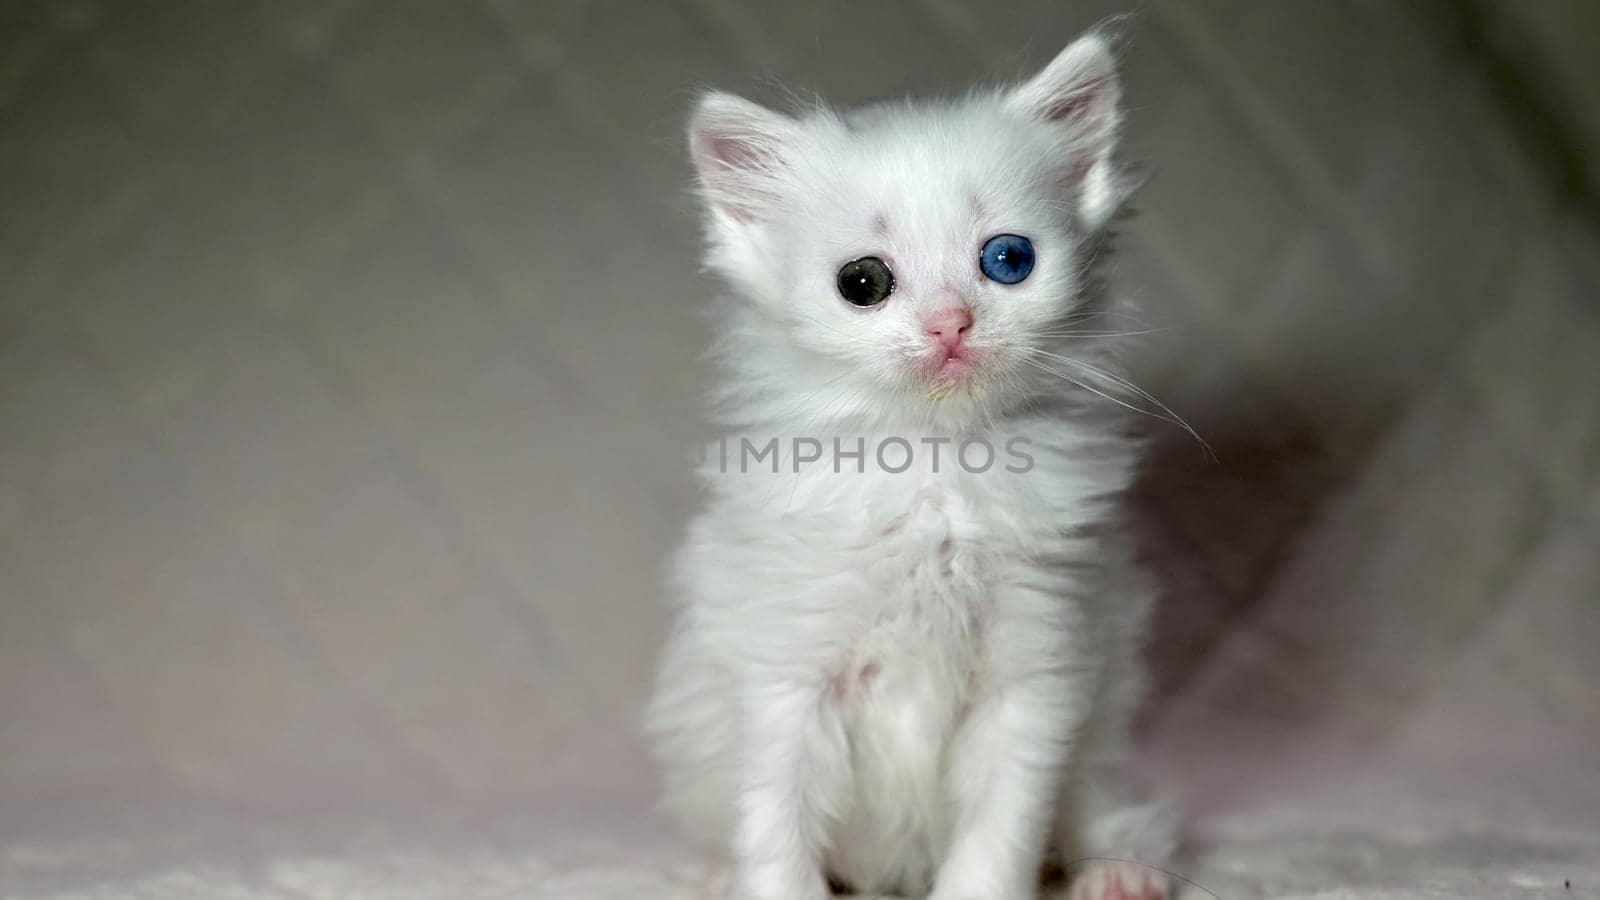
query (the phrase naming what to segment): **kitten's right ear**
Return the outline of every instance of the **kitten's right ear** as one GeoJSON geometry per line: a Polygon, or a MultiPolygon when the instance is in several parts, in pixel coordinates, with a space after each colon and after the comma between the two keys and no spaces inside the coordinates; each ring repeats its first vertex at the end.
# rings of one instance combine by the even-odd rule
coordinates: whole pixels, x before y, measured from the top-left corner
{"type": "Polygon", "coordinates": [[[691,118],[689,129],[690,156],[698,174],[701,190],[711,208],[743,223],[757,219],[776,199],[776,187],[785,165],[784,148],[796,125],[795,120],[735,95],[721,92],[708,92],[701,97],[691,118]]]}

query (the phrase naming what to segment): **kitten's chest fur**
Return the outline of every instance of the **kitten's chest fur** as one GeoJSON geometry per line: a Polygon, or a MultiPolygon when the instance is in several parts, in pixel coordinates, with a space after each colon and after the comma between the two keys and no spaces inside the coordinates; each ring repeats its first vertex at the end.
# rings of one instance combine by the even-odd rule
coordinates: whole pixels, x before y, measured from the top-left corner
{"type": "MultiPolygon", "coordinates": [[[[988,649],[984,624],[1004,598],[1003,585],[1060,548],[1063,529],[1094,514],[1090,498],[1104,481],[1094,469],[1048,451],[1024,471],[1008,471],[1000,464],[979,473],[966,472],[947,456],[940,471],[835,471],[825,464],[797,474],[723,475],[713,480],[725,491],[701,520],[713,545],[741,547],[739,559],[725,561],[750,577],[736,584],[772,584],[774,598],[754,603],[747,592],[726,597],[731,618],[764,628],[777,625],[809,638],[810,653],[790,647],[836,676],[841,700],[861,700],[863,687],[885,692],[894,684],[896,671],[917,672],[958,699],[978,678],[988,649]]],[[[1070,443],[1057,433],[1055,446],[1070,443]]]]}
{"type": "Polygon", "coordinates": [[[984,624],[993,602],[994,560],[988,547],[996,530],[955,483],[931,480],[909,485],[902,505],[880,496],[867,504],[861,544],[862,596],[844,597],[837,613],[844,656],[835,675],[834,697],[853,718],[899,694],[901,709],[910,708],[931,719],[944,719],[971,691],[985,651],[984,624]],[[921,709],[923,697],[940,709],[921,709]]]}
{"type": "Polygon", "coordinates": [[[848,644],[878,647],[882,656],[904,652],[914,656],[972,653],[979,638],[985,607],[992,599],[997,563],[1016,542],[1009,535],[1015,528],[990,494],[959,473],[827,473],[825,486],[797,485],[782,516],[783,526],[804,535],[819,577],[836,578],[837,594],[810,611],[833,620],[848,644]]]}

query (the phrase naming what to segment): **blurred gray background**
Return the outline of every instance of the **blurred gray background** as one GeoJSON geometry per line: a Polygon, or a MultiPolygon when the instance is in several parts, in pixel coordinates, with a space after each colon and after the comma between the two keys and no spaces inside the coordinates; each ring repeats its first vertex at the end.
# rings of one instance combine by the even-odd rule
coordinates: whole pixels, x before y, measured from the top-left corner
{"type": "MultiPolygon", "coordinates": [[[[1024,76],[1083,29],[1127,4],[908,0],[885,3],[601,2],[128,2],[0,0],[0,894],[10,897],[352,897],[711,898],[715,879],[650,811],[655,782],[636,729],[665,622],[659,570],[696,498],[687,476],[705,339],[681,122],[696,88],[715,85],[775,101],[780,84],[846,104],[1024,76]]],[[[1600,389],[1600,7],[1588,2],[1259,2],[1145,3],[1127,28],[1128,155],[1153,166],[1110,271],[1160,332],[1135,374],[1218,447],[1213,463],[1176,429],[1161,433],[1135,501],[1146,552],[1171,589],[1153,647],[1157,692],[1146,722],[1150,769],[1189,800],[1196,842],[1183,871],[1224,896],[1596,896],[1600,874],[1600,389]]]]}

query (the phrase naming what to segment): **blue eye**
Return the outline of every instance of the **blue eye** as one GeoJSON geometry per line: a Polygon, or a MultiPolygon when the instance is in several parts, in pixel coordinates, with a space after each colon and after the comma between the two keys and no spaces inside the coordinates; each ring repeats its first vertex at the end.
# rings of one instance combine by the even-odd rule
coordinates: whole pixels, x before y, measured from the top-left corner
{"type": "Polygon", "coordinates": [[[1016,284],[1027,278],[1035,265],[1035,254],[1032,244],[1027,238],[1013,234],[1001,234],[990,239],[983,247],[980,254],[980,267],[986,278],[1004,284],[1016,284]]]}

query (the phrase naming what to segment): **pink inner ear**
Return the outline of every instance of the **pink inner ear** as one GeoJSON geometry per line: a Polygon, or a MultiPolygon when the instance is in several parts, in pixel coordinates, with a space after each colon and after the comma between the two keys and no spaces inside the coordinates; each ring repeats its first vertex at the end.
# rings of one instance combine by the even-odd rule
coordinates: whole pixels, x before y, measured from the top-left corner
{"type": "Polygon", "coordinates": [[[701,139],[701,150],[706,157],[730,168],[741,169],[758,169],[765,163],[765,157],[752,143],[736,138],[718,135],[704,135],[701,139]]]}
{"type": "Polygon", "coordinates": [[[1115,101],[1115,87],[1111,78],[1099,78],[1077,87],[1069,94],[1056,100],[1044,110],[1044,118],[1050,121],[1069,121],[1097,127],[1108,117],[1109,108],[1115,101]]]}
{"type": "Polygon", "coordinates": [[[734,219],[743,222],[752,221],[755,198],[750,196],[751,186],[745,182],[743,174],[758,171],[771,165],[773,160],[770,151],[758,142],[742,137],[703,132],[697,135],[694,142],[698,165],[708,184],[714,186],[715,204],[734,219]]]}

